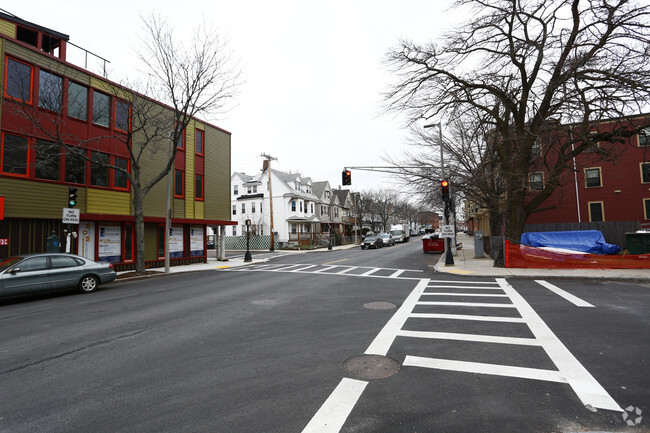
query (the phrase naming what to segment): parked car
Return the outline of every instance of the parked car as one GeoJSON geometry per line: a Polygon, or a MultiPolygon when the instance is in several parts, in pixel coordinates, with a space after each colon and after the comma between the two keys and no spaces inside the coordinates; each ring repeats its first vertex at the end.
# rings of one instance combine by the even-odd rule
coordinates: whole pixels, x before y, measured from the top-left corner
{"type": "Polygon", "coordinates": [[[72,254],[62,253],[43,253],[41,254],[31,254],[11,257],[0,261],[0,297],[23,295],[27,294],[76,288],[83,293],[89,293],[95,291],[99,285],[115,280],[117,275],[111,263],[98,263],[83,257],[72,254]]]}
{"type": "Polygon", "coordinates": [[[207,247],[207,249],[215,249],[215,241],[213,240],[208,240],[206,245],[207,247]]]}
{"type": "Polygon", "coordinates": [[[388,233],[381,233],[377,235],[377,236],[381,238],[384,246],[388,246],[395,245],[395,237],[388,233]]]}
{"type": "Polygon", "coordinates": [[[362,250],[363,249],[368,248],[368,249],[372,248],[376,248],[377,249],[383,247],[383,241],[381,237],[376,236],[372,235],[374,236],[366,236],[361,245],[362,250]]]}

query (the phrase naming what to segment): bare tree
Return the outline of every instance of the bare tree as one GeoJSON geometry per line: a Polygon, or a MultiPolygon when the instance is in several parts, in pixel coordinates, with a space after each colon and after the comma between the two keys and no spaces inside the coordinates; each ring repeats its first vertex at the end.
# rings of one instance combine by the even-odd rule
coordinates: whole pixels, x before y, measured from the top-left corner
{"type": "Polygon", "coordinates": [[[566,170],[571,170],[573,157],[600,144],[599,152],[605,157],[613,157],[620,146],[619,139],[636,133],[648,123],[631,121],[627,116],[641,113],[650,101],[650,29],[649,24],[650,6],[627,0],[612,0],[600,2],[577,0],[457,0],[455,6],[472,18],[464,25],[460,25],[439,44],[420,45],[403,40],[399,47],[388,54],[388,62],[393,66],[397,81],[387,96],[388,108],[406,113],[413,124],[420,119],[457,119],[469,114],[476,117],[487,136],[488,164],[496,170],[506,197],[506,236],[519,239],[528,216],[542,205],[559,184],[560,175],[566,170]],[[542,190],[532,197],[527,188],[529,170],[536,164],[546,164],[551,176],[542,190]],[[604,129],[598,126],[611,119],[625,119],[604,129]],[[540,159],[540,142],[549,144],[540,159]]]}

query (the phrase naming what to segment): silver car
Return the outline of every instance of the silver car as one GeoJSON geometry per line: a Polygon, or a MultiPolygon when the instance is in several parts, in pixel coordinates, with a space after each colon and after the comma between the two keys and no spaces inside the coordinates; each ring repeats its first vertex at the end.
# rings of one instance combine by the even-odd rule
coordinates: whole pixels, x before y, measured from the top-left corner
{"type": "Polygon", "coordinates": [[[75,288],[84,293],[89,293],[95,291],[99,285],[115,280],[117,275],[111,263],[98,263],[77,255],[62,253],[43,253],[10,257],[0,261],[0,297],[23,295],[40,292],[60,290],[75,288]]]}

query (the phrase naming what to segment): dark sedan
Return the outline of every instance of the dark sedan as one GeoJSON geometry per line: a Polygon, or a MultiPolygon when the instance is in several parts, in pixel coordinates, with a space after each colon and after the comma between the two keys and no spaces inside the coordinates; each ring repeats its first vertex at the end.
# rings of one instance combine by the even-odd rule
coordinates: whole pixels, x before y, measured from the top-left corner
{"type": "Polygon", "coordinates": [[[117,275],[111,263],[98,263],[77,255],[62,253],[44,253],[42,254],[33,254],[11,257],[0,261],[0,296],[13,296],[75,288],[84,293],[89,293],[95,291],[99,285],[115,280],[117,275]]]}
{"type": "Polygon", "coordinates": [[[363,241],[361,245],[362,250],[363,249],[368,248],[378,248],[376,249],[383,247],[383,241],[380,237],[376,236],[367,236],[363,241]]]}

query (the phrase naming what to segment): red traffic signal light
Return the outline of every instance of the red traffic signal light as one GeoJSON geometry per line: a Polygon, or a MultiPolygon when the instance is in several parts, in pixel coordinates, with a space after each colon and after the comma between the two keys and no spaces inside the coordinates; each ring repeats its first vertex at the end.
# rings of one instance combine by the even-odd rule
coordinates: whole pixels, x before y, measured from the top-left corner
{"type": "Polygon", "coordinates": [[[351,185],[351,171],[349,170],[344,170],[342,173],[342,185],[351,185]]]}
{"type": "Polygon", "coordinates": [[[439,183],[441,184],[441,189],[442,199],[443,201],[447,201],[449,198],[449,183],[447,180],[443,180],[439,183]]]}

